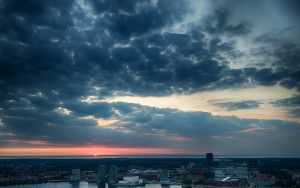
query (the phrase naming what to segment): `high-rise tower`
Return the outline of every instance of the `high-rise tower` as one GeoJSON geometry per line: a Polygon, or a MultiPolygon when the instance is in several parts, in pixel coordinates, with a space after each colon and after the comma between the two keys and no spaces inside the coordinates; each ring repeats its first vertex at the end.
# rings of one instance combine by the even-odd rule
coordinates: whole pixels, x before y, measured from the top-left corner
{"type": "Polygon", "coordinates": [[[71,181],[74,182],[79,182],[80,180],[80,169],[72,169],[71,176],[71,181]]]}
{"type": "Polygon", "coordinates": [[[117,170],[117,166],[113,165],[109,166],[108,180],[110,184],[113,184],[117,182],[118,171],[117,170]]]}
{"type": "Polygon", "coordinates": [[[105,183],[106,179],[106,165],[101,165],[99,166],[98,175],[98,183],[105,183]]]}
{"type": "Polygon", "coordinates": [[[213,161],[214,161],[213,157],[213,153],[206,153],[206,162],[208,166],[208,167],[212,167],[213,165],[213,161]]]}

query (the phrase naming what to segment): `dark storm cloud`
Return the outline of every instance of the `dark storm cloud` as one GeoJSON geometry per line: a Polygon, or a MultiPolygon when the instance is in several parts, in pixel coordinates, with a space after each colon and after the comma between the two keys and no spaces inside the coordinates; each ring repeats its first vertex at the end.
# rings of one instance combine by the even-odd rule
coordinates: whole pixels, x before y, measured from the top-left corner
{"type": "Polygon", "coordinates": [[[247,126],[249,122],[241,120],[237,118],[230,118],[218,116],[213,116],[209,113],[197,112],[183,112],[178,110],[168,109],[161,109],[145,107],[140,107],[138,111],[133,113],[129,116],[121,117],[121,121],[130,122],[124,125],[124,128],[140,133],[144,132],[151,133],[155,133],[161,131],[166,133],[170,133],[180,135],[185,137],[192,138],[202,137],[208,139],[212,135],[218,135],[223,134],[228,132],[237,131],[237,129],[243,129],[243,126],[247,126]],[[212,128],[211,122],[214,126],[212,128]]]}
{"type": "Polygon", "coordinates": [[[275,106],[289,107],[295,107],[300,106],[300,96],[298,96],[294,97],[285,99],[278,100],[274,102],[271,103],[275,105],[277,105],[275,106]]]}
{"type": "Polygon", "coordinates": [[[106,118],[110,118],[113,114],[112,110],[113,110],[111,105],[107,103],[88,104],[84,103],[73,103],[69,104],[64,105],[69,109],[71,110],[79,116],[83,116],[92,115],[98,117],[106,118]]]}
{"type": "Polygon", "coordinates": [[[300,96],[296,96],[294,97],[288,98],[275,101],[271,102],[274,105],[278,107],[280,107],[286,110],[291,117],[299,117],[300,113],[300,96]]]}
{"type": "Polygon", "coordinates": [[[281,30],[278,34],[265,34],[258,37],[253,40],[262,46],[254,50],[252,55],[259,57],[270,57],[275,60],[270,60],[263,62],[264,66],[271,66],[272,70],[263,69],[259,71],[264,71],[262,76],[259,72],[253,77],[257,79],[255,80],[260,80],[262,77],[262,83],[266,81],[266,84],[270,84],[279,82],[283,86],[287,88],[295,88],[299,90],[300,78],[300,68],[299,64],[300,60],[300,47],[298,43],[294,41],[289,41],[287,42],[277,36],[280,35],[285,35],[291,32],[298,32],[297,27],[292,27],[281,30]]]}
{"type": "Polygon", "coordinates": [[[103,1],[95,0],[91,1],[94,9],[98,14],[104,14],[104,25],[108,27],[109,31],[116,35],[117,37],[119,36],[127,38],[133,36],[142,35],[156,29],[159,29],[165,26],[170,26],[175,22],[183,18],[184,13],[187,11],[187,1],[171,0],[165,0],[163,1],[159,0],[155,5],[151,0],[139,1],[121,1],[115,0],[111,1],[107,0],[103,1]]]}
{"type": "MultiPolygon", "coordinates": [[[[196,149],[200,143],[205,144],[202,149],[208,149],[204,146],[208,144],[214,139],[218,139],[214,143],[217,145],[222,143],[223,138],[229,143],[224,149],[231,150],[236,140],[243,139],[243,137],[256,137],[261,139],[267,135],[277,134],[281,136],[290,136],[290,140],[280,139],[275,142],[285,142],[295,141],[294,138],[298,133],[297,125],[288,122],[280,121],[242,119],[234,117],[214,116],[208,113],[198,112],[184,112],[179,110],[148,107],[140,105],[124,103],[101,103],[91,104],[73,101],[70,110],[74,110],[69,114],[63,114],[56,111],[49,112],[39,109],[39,114],[35,113],[36,108],[19,108],[18,112],[6,110],[2,118],[4,125],[0,127],[1,132],[8,135],[0,138],[2,146],[9,146],[8,140],[39,140],[56,145],[86,145],[90,144],[95,145],[127,146],[158,147],[169,147],[174,148],[183,147],[189,149],[196,149]],[[107,105],[107,110],[111,111],[111,117],[118,119],[118,123],[113,124],[108,127],[98,127],[96,120],[83,118],[92,115],[99,117],[104,117],[100,112],[103,110],[102,105],[107,105]],[[84,114],[79,115],[74,106],[85,105],[84,109],[84,114]],[[217,141],[221,139],[220,143],[217,141]]],[[[259,147],[263,147],[270,143],[266,141],[263,145],[261,142],[259,147]]],[[[243,145],[238,146],[234,146],[236,150],[242,149],[243,145]]]]}
{"type": "MultiPolygon", "coordinates": [[[[256,68],[238,69],[231,69],[221,54],[234,56],[238,53],[233,42],[225,42],[216,36],[209,40],[204,38],[206,30],[201,27],[193,27],[185,34],[180,34],[167,32],[161,33],[155,31],[182,19],[187,13],[187,5],[182,1],[171,2],[169,7],[167,1],[158,1],[156,5],[149,1],[135,3],[124,1],[89,1],[93,11],[89,13],[100,16],[85,30],[80,30],[80,15],[86,15],[86,10],[78,8],[78,4],[67,1],[63,3],[58,1],[42,3],[33,1],[26,3],[22,1],[2,1],[2,19],[6,19],[8,24],[1,31],[2,42],[0,47],[1,71],[0,83],[8,90],[30,90],[36,88],[45,94],[52,90],[69,97],[78,97],[97,92],[103,96],[118,92],[127,92],[140,95],[162,95],[174,93],[191,92],[202,90],[243,86],[249,84],[249,78],[257,84],[270,86],[279,82],[286,87],[294,87],[299,84],[296,78],[297,72],[291,72],[284,74],[285,69],[260,69],[256,68]],[[126,21],[126,29],[119,30],[111,27],[112,25],[121,26],[120,22],[107,17],[116,17],[117,20],[126,21]],[[114,33],[124,37],[135,36],[132,40],[120,39],[114,33]],[[134,24],[127,23],[127,17],[132,17],[134,24]],[[62,20],[66,20],[63,27],[56,27],[62,20]],[[91,86],[101,87],[101,91],[95,91],[91,86]],[[33,15],[41,20],[31,19],[33,15]],[[138,24],[145,28],[139,30],[138,24]],[[152,21],[155,25],[145,24],[152,21]],[[55,18],[60,15],[60,19],[55,18]]],[[[228,32],[232,35],[243,34],[247,27],[243,24],[235,26],[229,24],[230,14],[228,10],[220,10],[210,16],[206,23],[221,32],[228,32]]],[[[88,21],[92,23],[94,18],[83,18],[88,21]]]]}
{"type": "Polygon", "coordinates": [[[279,72],[273,71],[273,69],[271,68],[265,68],[261,69],[253,68],[245,68],[244,70],[246,75],[248,75],[250,79],[251,78],[252,78],[254,82],[260,85],[269,86],[270,86],[274,85],[284,77],[283,73],[281,71],[279,72]]]}
{"type": "Polygon", "coordinates": [[[230,23],[230,19],[231,15],[230,11],[226,9],[216,9],[213,15],[207,17],[205,21],[206,22],[204,28],[207,31],[212,34],[217,34],[238,35],[242,35],[249,34],[251,31],[251,24],[245,21],[237,24],[234,24],[230,23]]]}
{"type": "Polygon", "coordinates": [[[73,25],[73,23],[70,15],[70,11],[74,2],[69,0],[63,1],[56,0],[52,1],[44,1],[46,0],[39,1],[31,0],[27,1],[17,0],[2,0],[0,9],[1,13],[1,23],[0,29],[13,37],[26,41],[27,37],[32,35],[34,33],[30,30],[35,26],[48,27],[59,30],[64,30],[73,25]]]}
{"type": "Polygon", "coordinates": [[[300,108],[296,108],[291,110],[290,109],[289,114],[293,117],[298,118],[300,115],[300,108]]]}
{"type": "MultiPolygon", "coordinates": [[[[175,141],[166,141],[161,135],[165,132],[170,135],[195,138],[199,136],[221,136],[246,129],[253,123],[259,124],[258,120],[244,120],[232,117],[216,117],[206,113],[192,113],[166,109],[149,108],[137,105],[118,103],[101,103],[89,104],[81,101],[88,96],[93,95],[102,98],[118,95],[162,96],[177,93],[189,93],[215,89],[245,87],[252,85],[272,86],[278,83],[288,88],[299,88],[299,52],[296,44],[267,54],[273,57],[281,57],[276,66],[269,68],[250,67],[232,69],[226,57],[234,58],[242,54],[237,50],[235,39],[227,40],[223,36],[244,36],[252,32],[249,22],[231,23],[231,15],[229,10],[218,10],[205,19],[205,23],[188,27],[186,33],[173,33],[172,26],[183,21],[190,12],[188,3],[184,1],[119,1],[46,1],[0,0],[0,120],[1,118],[0,131],[17,139],[29,139],[44,140],[54,143],[73,144],[95,143],[97,144],[155,146],[170,145],[176,146],[175,141]],[[115,130],[97,126],[97,121],[90,116],[97,118],[117,118],[120,124],[115,130]]],[[[237,105],[241,108],[256,106],[248,103],[237,105]]],[[[268,41],[258,41],[267,45],[268,41]]],[[[264,126],[272,122],[265,121],[264,126]]]]}
{"type": "Polygon", "coordinates": [[[96,145],[129,146],[165,146],[170,143],[156,143],[155,140],[160,140],[160,138],[151,138],[154,137],[144,135],[144,136],[127,133],[121,131],[103,127],[99,127],[97,124],[97,120],[89,118],[87,116],[93,116],[101,118],[124,116],[141,107],[122,103],[110,104],[106,103],[90,104],[83,103],[76,101],[69,101],[69,110],[74,110],[69,113],[65,114],[57,108],[53,110],[39,108],[33,105],[21,106],[12,105],[3,109],[5,113],[2,113],[1,120],[3,124],[0,129],[2,134],[6,133],[7,136],[1,137],[0,141],[2,146],[9,146],[10,143],[6,140],[23,140],[27,141],[34,140],[41,140],[54,145],[85,145],[92,144],[96,145]],[[79,104],[83,107],[78,108],[79,104]],[[110,112],[105,112],[106,109],[110,112]]]}
{"type": "Polygon", "coordinates": [[[230,111],[236,110],[247,109],[254,109],[259,107],[260,103],[256,101],[254,101],[248,100],[250,101],[246,101],[230,102],[215,102],[214,104],[223,108],[230,111]]]}

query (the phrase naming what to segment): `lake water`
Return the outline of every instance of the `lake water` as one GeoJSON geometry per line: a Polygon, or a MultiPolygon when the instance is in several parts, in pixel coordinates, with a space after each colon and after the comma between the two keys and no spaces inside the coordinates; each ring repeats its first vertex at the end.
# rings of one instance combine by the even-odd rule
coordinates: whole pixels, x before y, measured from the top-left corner
{"type": "MultiPolygon", "coordinates": [[[[78,184],[72,184],[68,182],[61,182],[59,183],[49,183],[35,184],[17,185],[3,186],[3,188],[98,188],[96,183],[93,183],[81,182],[78,184]]],[[[140,187],[143,188],[161,188],[161,185],[159,184],[146,184],[145,187],[140,187]]],[[[181,188],[181,186],[179,185],[171,185],[170,188],[181,188]]],[[[107,184],[104,188],[108,188],[107,184]]]]}

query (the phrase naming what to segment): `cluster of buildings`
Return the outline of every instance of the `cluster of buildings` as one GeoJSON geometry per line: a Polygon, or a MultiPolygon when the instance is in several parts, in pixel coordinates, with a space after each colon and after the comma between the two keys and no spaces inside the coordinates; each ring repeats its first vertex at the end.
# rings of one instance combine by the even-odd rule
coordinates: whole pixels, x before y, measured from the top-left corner
{"type": "Polygon", "coordinates": [[[215,181],[217,185],[226,185],[230,186],[242,184],[248,184],[252,185],[256,187],[265,187],[275,185],[277,180],[275,176],[270,174],[264,173],[260,173],[258,170],[254,169],[248,169],[247,166],[227,166],[229,167],[218,168],[214,168],[214,181],[215,181]]]}
{"type": "Polygon", "coordinates": [[[101,184],[105,184],[107,181],[109,184],[113,184],[117,183],[118,174],[118,170],[117,166],[113,165],[107,167],[106,165],[100,165],[98,169],[98,172],[96,173],[93,171],[82,171],[81,173],[80,169],[72,169],[70,179],[70,181],[74,183],[78,182],[82,180],[89,182],[93,182],[101,184]]]}
{"type": "Polygon", "coordinates": [[[146,184],[159,184],[163,187],[167,187],[171,185],[181,185],[185,188],[202,185],[207,187],[207,185],[221,187],[257,187],[282,186],[289,187],[292,185],[300,186],[300,161],[298,169],[293,166],[299,163],[295,160],[285,160],[282,166],[287,168],[278,167],[278,160],[268,159],[263,160],[268,163],[274,170],[270,170],[265,164],[261,165],[259,161],[239,159],[221,159],[223,158],[214,159],[213,153],[207,153],[205,159],[142,159],[138,162],[134,159],[122,159],[118,160],[112,159],[108,162],[98,161],[90,161],[86,162],[82,161],[74,163],[74,161],[67,162],[53,161],[39,161],[41,162],[32,161],[17,163],[0,163],[0,185],[53,182],[61,181],[76,184],[82,181],[96,183],[101,187],[107,184],[112,187],[130,187],[143,186],[146,184]],[[289,162],[293,162],[292,168],[289,162]],[[106,164],[115,164],[113,165],[104,165],[106,164]]]}
{"type": "Polygon", "coordinates": [[[42,163],[32,164],[17,164],[6,162],[8,163],[0,164],[0,186],[5,185],[23,184],[36,183],[50,182],[61,181],[69,179],[69,171],[65,170],[55,169],[50,168],[46,165],[42,163]]]}
{"type": "MultiPolygon", "coordinates": [[[[118,173],[118,168],[114,165],[108,166],[104,165],[100,165],[97,173],[90,171],[83,171],[80,176],[80,169],[73,169],[71,175],[70,180],[74,182],[82,180],[90,182],[96,182],[99,184],[103,184],[107,183],[110,185],[120,187],[127,187],[142,186],[146,183],[159,183],[163,187],[169,186],[173,184],[186,186],[203,185],[230,186],[249,187],[247,186],[260,187],[275,185],[277,180],[275,176],[267,173],[261,173],[256,169],[249,169],[246,163],[238,164],[233,164],[224,159],[218,160],[218,165],[215,165],[215,161],[212,153],[207,153],[205,165],[201,166],[191,162],[185,165],[182,165],[177,168],[163,168],[165,169],[157,168],[143,168],[139,167],[135,168],[134,167],[129,169],[123,173],[118,173]]],[[[299,180],[299,176],[295,177],[299,180]]]]}
{"type": "Polygon", "coordinates": [[[79,183],[79,181],[83,180],[89,182],[98,183],[98,185],[103,185],[104,188],[107,182],[109,186],[116,187],[127,187],[144,186],[145,182],[138,176],[125,176],[121,179],[123,180],[118,180],[118,170],[117,166],[113,165],[109,166],[107,170],[107,165],[100,165],[97,174],[92,171],[83,171],[81,175],[80,170],[81,169],[72,169],[71,173],[70,180],[73,183],[79,183]]]}

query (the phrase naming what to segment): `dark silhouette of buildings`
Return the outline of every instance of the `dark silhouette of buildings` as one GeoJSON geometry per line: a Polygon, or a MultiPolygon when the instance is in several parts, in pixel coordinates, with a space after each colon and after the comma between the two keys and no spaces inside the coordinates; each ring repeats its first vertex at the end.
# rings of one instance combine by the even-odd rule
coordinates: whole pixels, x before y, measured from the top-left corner
{"type": "Polygon", "coordinates": [[[113,184],[117,182],[118,174],[117,166],[113,165],[112,165],[110,166],[109,167],[108,180],[109,184],[113,184]]]}
{"type": "Polygon", "coordinates": [[[214,161],[213,157],[213,153],[206,153],[206,160],[208,167],[212,167],[213,165],[213,161],[214,161]]]}
{"type": "Polygon", "coordinates": [[[71,182],[79,182],[80,180],[80,169],[72,169],[71,176],[71,182]]]}
{"type": "Polygon", "coordinates": [[[99,166],[98,175],[98,183],[101,184],[105,184],[106,178],[106,165],[101,165],[99,166]]]}

